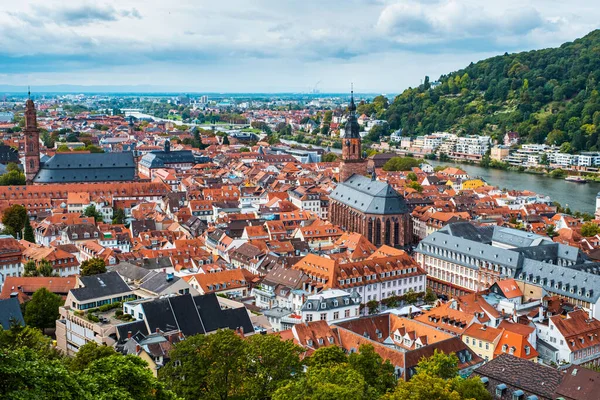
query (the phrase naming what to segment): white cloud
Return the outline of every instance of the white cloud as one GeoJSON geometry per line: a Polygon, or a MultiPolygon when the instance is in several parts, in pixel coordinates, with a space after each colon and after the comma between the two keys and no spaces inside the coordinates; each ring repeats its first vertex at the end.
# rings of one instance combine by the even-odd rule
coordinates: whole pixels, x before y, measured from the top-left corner
{"type": "Polygon", "coordinates": [[[43,76],[46,81],[55,76],[58,83],[84,83],[108,78],[101,72],[109,69],[115,73],[107,76],[116,81],[119,73],[131,82],[178,80],[182,85],[195,83],[194,69],[215,78],[210,82],[223,85],[222,90],[233,90],[247,84],[243,79],[249,79],[258,87],[275,86],[283,90],[300,87],[320,80],[324,81],[323,89],[336,90],[345,88],[340,82],[352,80],[368,89],[384,89],[387,81],[392,88],[418,84],[423,71],[430,71],[433,63],[450,67],[453,63],[443,63],[444,59],[452,59],[459,68],[488,54],[553,46],[583,35],[596,27],[600,12],[593,1],[573,0],[567,3],[556,0],[504,1],[456,0],[310,0],[289,2],[278,0],[232,0],[225,2],[202,0],[170,0],[96,1],[32,0],[25,2],[0,0],[0,23],[0,69],[3,77],[43,76]],[[64,82],[70,75],[79,82],[64,82]],[[168,70],[182,71],[173,77],[168,70]]]}

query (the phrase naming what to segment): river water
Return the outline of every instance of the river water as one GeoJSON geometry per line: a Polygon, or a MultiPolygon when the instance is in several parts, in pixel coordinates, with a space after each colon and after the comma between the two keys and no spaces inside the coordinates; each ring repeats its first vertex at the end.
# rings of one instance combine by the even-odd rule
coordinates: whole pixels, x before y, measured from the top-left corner
{"type": "MultiPolygon", "coordinates": [[[[443,165],[454,166],[462,169],[472,177],[480,177],[490,185],[513,190],[528,190],[546,196],[550,196],[551,199],[560,203],[564,207],[568,206],[572,211],[588,212],[593,214],[595,210],[596,195],[600,192],[600,182],[590,182],[585,184],[566,181],[563,179],[557,179],[542,175],[523,173],[519,172],[480,167],[476,165],[462,164],[454,164],[450,162],[445,162],[425,160],[433,166],[443,165]]],[[[296,144],[309,147],[309,145],[299,143],[287,140],[280,141],[288,145],[296,144]]],[[[330,151],[340,154],[341,150],[331,148],[330,151]]],[[[323,147],[313,145],[312,147],[319,148],[323,147]]]]}
{"type": "Polygon", "coordinates": [[[528,190],[543,195],[550,196],[553,201],[557,201],[564,206],[568,205],[572,211],[577,211],[595,213],[595,206],[596,196],[600,191],[600,182],[590,182],[585,184],[566,181],[562,179],[551,178],[547,176],[495,169],[487,169],[475,165],[446,163],[437,161],[428,161],[432,166],[445,165],[451,165],[460,168],[466,172],[472,177],[482,177],[488,184],[502,188],[521,190],[528,190]]]}

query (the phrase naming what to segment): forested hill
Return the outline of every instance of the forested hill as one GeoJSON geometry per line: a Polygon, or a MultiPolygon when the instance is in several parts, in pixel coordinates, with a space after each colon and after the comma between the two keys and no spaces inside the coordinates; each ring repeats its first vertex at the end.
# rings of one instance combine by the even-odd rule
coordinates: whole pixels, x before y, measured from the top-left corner
{"type": "Polygon", "coordinates": [[[441,77],[437,86],[433,89],[428,79],[419,87],[406,90],[391,103],[385,113],[392,129],[403,128],[405,134],[426,134],[438,131],[452,131],[463,134],[486,134],[499,139],[506,131],[515,130],[525,142],[563,145],[565,151],[600,150],[600,30],[596,30],[584,37],[556,48],[502,55],[480,61],[463,69],[441,77]]]}

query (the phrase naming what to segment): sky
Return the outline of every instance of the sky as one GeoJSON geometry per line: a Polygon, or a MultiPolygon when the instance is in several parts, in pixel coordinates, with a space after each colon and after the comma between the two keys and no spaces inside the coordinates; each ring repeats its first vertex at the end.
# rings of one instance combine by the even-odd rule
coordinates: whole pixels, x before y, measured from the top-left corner
{"type": "Polygon", "coordinates": [[[426,74],[434,80],[441,75],[494,55],[556,46],[583,36],[600,26],[600,8],[595,0],[249,0],[208,1],[204,0],[19,0],[0,0],[0,85],[32,86],[68,84],[73,85],[141,86],[157,89],[192,92],[306,92],[316,88],[322,92],[346,92],[352,81],[356,91],[362,93],[398,93],[408,87],[418,85],[426,74]]]}

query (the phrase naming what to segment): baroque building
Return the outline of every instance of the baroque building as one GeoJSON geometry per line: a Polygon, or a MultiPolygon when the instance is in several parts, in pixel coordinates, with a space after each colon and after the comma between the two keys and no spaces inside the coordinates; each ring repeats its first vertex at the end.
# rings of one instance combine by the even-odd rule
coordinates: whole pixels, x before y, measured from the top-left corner
{"type": "Polygon", "coordinates": [[[410,211],[403,196],[396,192],[388,182],[378,181],[374,171],[371,177],[365,177],[367,164],[361,153],[361,138],[359,134],[359,127],[355,113],[356,107],[352,96],[349,108],[350,112],[342,141],[342,160],[340,170],[340,182],[330,195],[329,210],[329,218],[333,224],[341,226],[344,230],[360,233],[376,246],[385,245],[400,247],[405,246],[411,243],[412,233],[410,211]]]}

